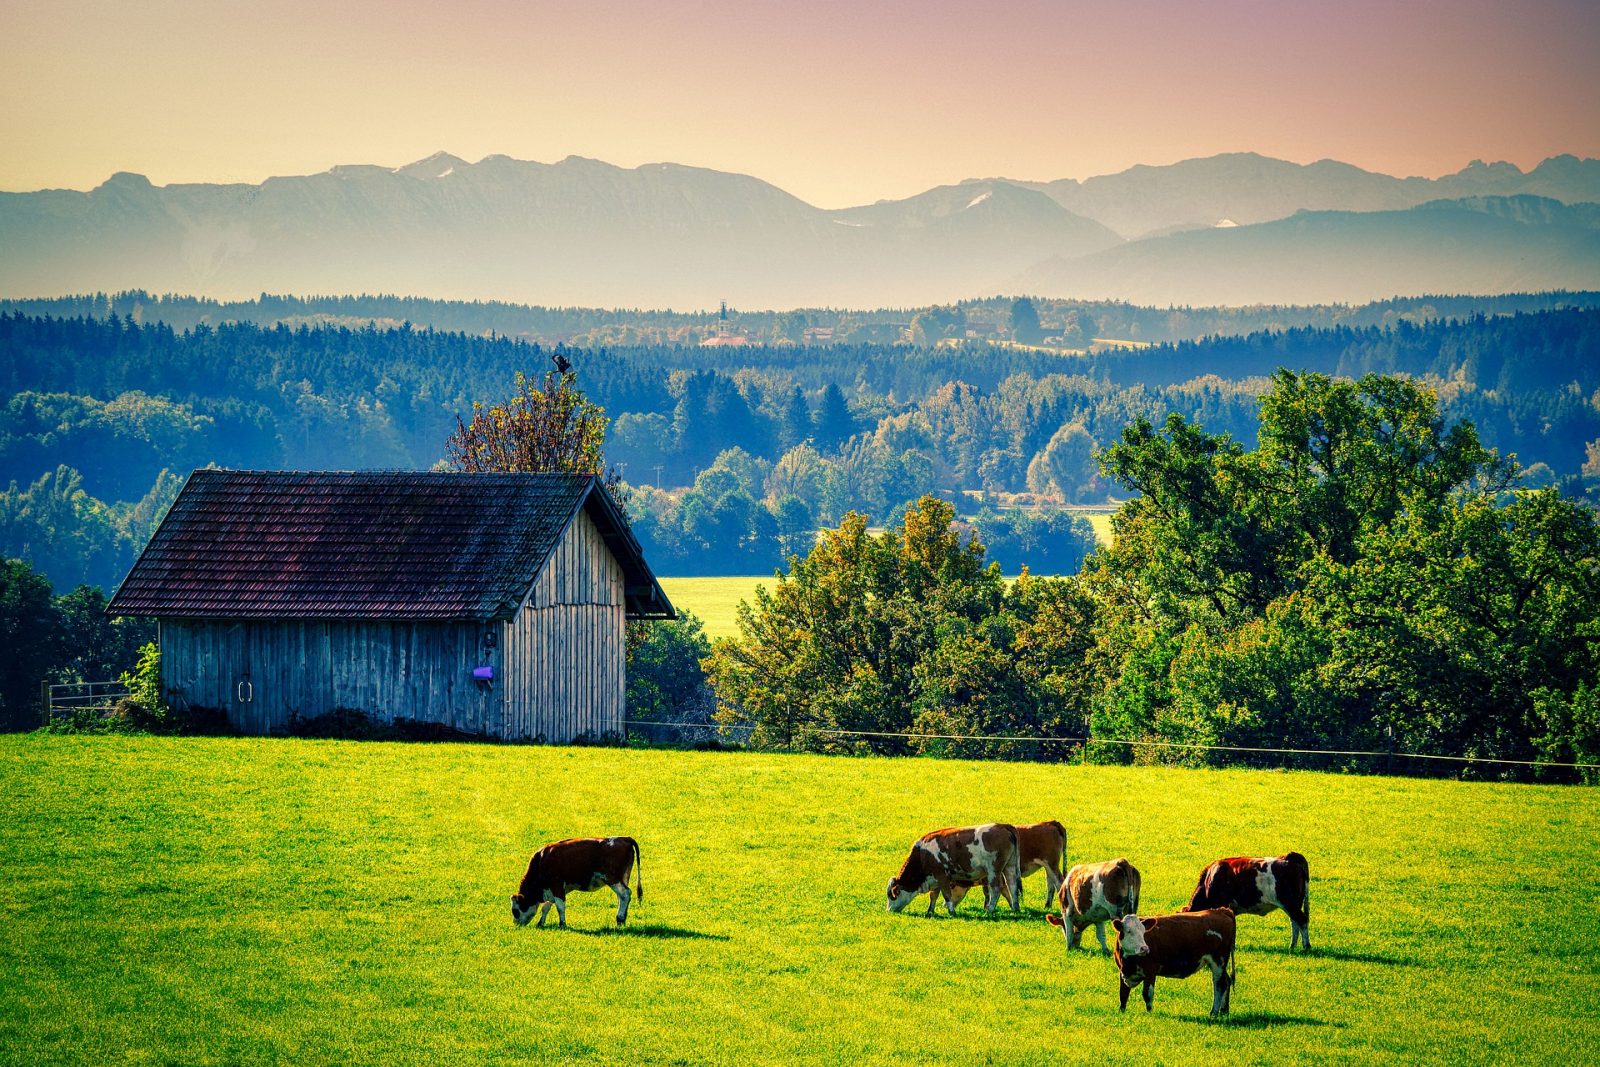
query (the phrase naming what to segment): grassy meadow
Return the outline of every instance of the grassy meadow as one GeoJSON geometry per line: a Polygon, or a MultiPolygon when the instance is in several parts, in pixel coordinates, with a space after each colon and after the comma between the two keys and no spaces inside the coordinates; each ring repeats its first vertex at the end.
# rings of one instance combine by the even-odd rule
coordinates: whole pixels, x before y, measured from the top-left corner
{"type": "Polygon", "coordinates": [[[709,638],[737,637],[736,610],[739,603],[752,597],[757,586],[776,584],[773,575],[753,576],[681,577],[659,579],[661,586],[676,608],[692,612],[703,621],[706,634],[709,638]]]}
{"type": "Polygon", "coordinates": [[[1455,1062],[1600,1061],[1599,805],[1594,790],[1263,772],[1088,767],[599,749],[244,740],[13,736],[0,739],[0,902],[0,1055],[14,1063],[489,1063],[564,1060],[621,1063],[757,1063],[1346,1062],[1379,1058],[1455,1062]],[[1042,918],[1043,875],[1028,879],[1024,918],[985,919],[971,898],[956,919],[885,914],[882,888],[916,835],[940,825],[1052,817],[1068,825],[1070,861],[1127,855],[1143,872],[1147,912],[1181,905],[1203,863],[1222,855],[1302,850],[1311,863],[1313,955],[1288,954],[1285,916],[1243,917],[1233,1017],[1209,1024],[1209,981],[1160,982],[1154,1014],[1117,1012],[1115,972],[1095,951],[1069,952],[1042,918]],[[641,839],[645,896],[626,931],[613,928],[610,891],[571,897],[568,931],[513,927],[507,902],[534,847],[562,836],[617,833],[641,839]]]}

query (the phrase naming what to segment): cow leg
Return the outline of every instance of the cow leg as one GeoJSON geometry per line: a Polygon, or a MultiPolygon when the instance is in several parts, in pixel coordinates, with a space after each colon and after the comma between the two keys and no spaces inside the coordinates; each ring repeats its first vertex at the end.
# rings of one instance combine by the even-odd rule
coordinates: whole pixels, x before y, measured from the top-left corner
{"type": "Polygon", "coordinates": [[[1060,884],[1063,879],[1061,873],[1053,866],[1047,864],[1045,868],[1047,883],[1047,901],[1053,901],[1057,899],[1060,884]]]}
{"type": "Polygon", "coordinates": [[[1110,955],[1110,950],[1107,943],[1105,932],[1105,923],[1102,921],[1094,924],[1101,951],[1103,955],[1110,955]]]}
{"type": "Polygon", "coordinates": [[[1207,958],[1206,963],[1212,973],[1213,983],[1213,1001],[1210,1015],[1215,1017],[1225,1013],[1228,981],[1225,966],[1207,958]]]}
{"type": "Polygon", "coordinates": [[[1014,913],[1020,913],[1021,880],[1019,876],[1013,878],[1013,872],[996,872],[995,881],[997,885],[998,892],[995,899],[996,905],[1001,897],[1006,900],[1014,913]]]}
{"type": "Polygon", "coordinates": [[[957,908],[969,891],[969,887],[962,885],[953,885],[945,891],[944,897],[948,914],[954,915],[957,908]]]}
{"type": "Polygon", "coordinates": [[[1305,951],[1309,952],[1311,948],[1309,937],[1309,915],[1308,910],[1304,906],[1296,911],[1289,912],[1291,923],[1291,951],[1294,947],[1297,939],[1305,951]]]}
{"type": "Polygon", "coordinates": [[[1120,1010],[1125,1012],[1131,990],[1131,986],[1125,978],[1120,983],[1120,1010]]]}
{"type": "Polygon", "coordinates": [[[985,885],[985,913],[992,916],[996,913],[997,905],[1001,895],[1001,888],[1003,884],[1003,876],[997,876],[985,885]]]}
{"type": "Polygon", "coordinates": [[[539,906],[539,915],[536,923],[536,927],[541,928],[544,926],[547,914],[551,906],[550,902],[546,901],[539,906]]]}
{"type": "Polygon", "coordinates": [[[925,917],[932,917],[941,894],[939,889],[935,888],[934,890],[930,891],[927,908],[925,912],[925,917]]]}
{"type": "Polygon", "coordinates": [[[558,915],[559,922],[558,923],[559,928],[565,929],[567,925],[565,917],[565,902],[564,897],[556,897],[554,902],[558,915]]]}
{"type": "Polygon", "coordinates": [[[1155,983],[1155,978],[1146,978],[1143,987],[1143,997],[1147,1012],[1153,1012],[1153,1003],[1155,983]]]}
{"type": "Polygon", "coordinates": [[[1084,928],[1064,914],[1062,927],[1069,949],[1077,949],[1081,943],[1081,937],[1084,928]]]}
{"type": "Polygon", "coordinates": [[[618,898],[618,911],[616,917],[616,923],[620,926],[625,925],[631,899],[631,893],[625,882],[611,886],[618,898]]]}

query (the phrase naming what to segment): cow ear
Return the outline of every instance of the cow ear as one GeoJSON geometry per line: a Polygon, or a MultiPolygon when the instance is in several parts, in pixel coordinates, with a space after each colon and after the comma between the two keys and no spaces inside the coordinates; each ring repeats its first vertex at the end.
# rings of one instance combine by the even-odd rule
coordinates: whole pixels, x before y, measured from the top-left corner
{"type": "Polygon", "coordinates": [[[1139,920],[1145,929],[1148,930],[1153,929],[1155,922],[1154,918],[1141,918],[1139,920]]]}

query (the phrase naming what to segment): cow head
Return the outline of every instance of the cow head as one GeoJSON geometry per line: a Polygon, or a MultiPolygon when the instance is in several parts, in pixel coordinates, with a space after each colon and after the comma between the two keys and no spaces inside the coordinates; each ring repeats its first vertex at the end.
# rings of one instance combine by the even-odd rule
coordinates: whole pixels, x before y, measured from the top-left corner
{"type": "Polygon", "coordinates": [[[887,885],[887,910],[892,913],[898,913],[914,900],[917,894],[915,891],[904,887],[898,878],[891,878],[887,885]]]}
{"type": "Polygon", "coordinates": [[[511,914],[516,926],[524,926],[533,918],[537,908],[537,902],[526,899],[522,893],[511,895],[511,914]]]}
{"type": "Polygon", "coordinates": [[[1143,956],[1149,954],[1149,947],[1145,938],[1145,927],[1143,921],[1136,915],[1126,915],[1116,921],[1115,928],[1119,938],[1119,948],[1123,957],[1143,956]]]}

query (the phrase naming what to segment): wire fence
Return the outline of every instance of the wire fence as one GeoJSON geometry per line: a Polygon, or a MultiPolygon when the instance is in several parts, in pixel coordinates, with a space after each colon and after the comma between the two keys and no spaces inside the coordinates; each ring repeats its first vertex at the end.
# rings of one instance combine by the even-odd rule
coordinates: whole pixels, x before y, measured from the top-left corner
{"type": "MultiPolygon", "coordinates": [[[[1080,757],[1086,759],[1091,747],[1188,751],[1197,754],[1224,753],[1245,758],[1240,761],[1259,765],[1259,757],[1298,757],[1333,760],[1367,760],[1382,764],[1383,773],[1408,773],[1408,764],[1433,765],[1479,765],[1565,771],[1600,771],[1600,763],[1505,759],[1493,757],[1436,754],[1399,751],[1225,745],[1155,740],[1133,740],[1080,736],[985,735],[854,730],[796,722],[794,734],[782,747],[795,748],[794,741],[819,736],[907,741],[912,742],[944,741],[1001,745],[1067,746],[1076,749],[1080,757]]],[[[743,731],[743,736],[735,740],[746,741],[759,728],[756,724],[679,723],[642,720],[624,720],[624,726],[682,731],[698,740],[725,738],[730,732],[743,731]]]]}

